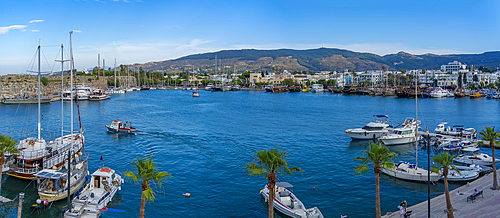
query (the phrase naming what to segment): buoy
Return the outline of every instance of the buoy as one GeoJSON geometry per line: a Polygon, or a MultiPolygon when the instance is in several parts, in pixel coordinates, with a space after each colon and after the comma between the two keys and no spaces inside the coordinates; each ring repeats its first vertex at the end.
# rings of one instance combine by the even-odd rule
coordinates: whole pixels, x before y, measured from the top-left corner
{"type": "Polygon", "coordinates": [[[190,193],[185,193],[183,194],[184,196],[189,198],[191,195],[190,193]]]}
{"type": "Polygon", "coordinates": [[[47,206],[48,206],[49,203],[47,199],[44,201],[44,205],[47,206]]]}
{"type": "Polygon", "coordinates": [[[41,202],[41,199],[37,199],[36,202],[37,204],[41,204],[42,200],[41,202]]]}
{"type": "Polygon", "coordinates": [[[313,190],[315,190],[315,187],[313,187],[313,190]]]}
{"type": "Polygon", "coordinates": [[[260,190],[260,194],[261,193],[264,191],[260,190]]]}

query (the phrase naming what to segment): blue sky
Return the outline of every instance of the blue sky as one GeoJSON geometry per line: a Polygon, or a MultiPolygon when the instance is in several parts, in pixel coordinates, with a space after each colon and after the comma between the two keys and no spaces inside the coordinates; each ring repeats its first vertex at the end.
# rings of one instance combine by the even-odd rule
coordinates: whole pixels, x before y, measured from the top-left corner
{"type": "Polygon", "coordinates": [[[14,1],[0,0],[0,74],[15,73],[26,73],[39,41],[42,46],[44,63],[48,63],[43,71],[60,70],[60,65],[54,64],[61,42],[69,49],[69,31],[73,30],[73,50],[76,69],[89,68],[97,65],[97,53],[106,60],[106,66],[112,66],[116,57],[118,64],[141,63],[179,58],[186,55],[229,49],[276,49],[280,48],[305,49],[324,47],[339,48],[382,55],[403,51],[415,54],[433,53],[438,54],[463,53],[477,53],[500,50],[500,1],[478,0],[449,1],[445,0],[378,0],[364,1],[360,0],[340,1],[326,0],[292,1],[263,1],[259,0],[245,1],[214,1],[202,0],[198,1],[104,0],[52,0],[14,1]]]}

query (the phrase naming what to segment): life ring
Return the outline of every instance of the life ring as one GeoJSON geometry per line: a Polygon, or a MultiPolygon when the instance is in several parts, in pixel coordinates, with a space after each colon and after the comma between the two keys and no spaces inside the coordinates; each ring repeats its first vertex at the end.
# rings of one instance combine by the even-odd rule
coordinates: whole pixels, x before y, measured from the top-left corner
{"type": "Polygon", "coordinates": [[[106,167],[103,168],[99,170],[102,172],[109,172],[112,170],[110,168],[106,167]]]}

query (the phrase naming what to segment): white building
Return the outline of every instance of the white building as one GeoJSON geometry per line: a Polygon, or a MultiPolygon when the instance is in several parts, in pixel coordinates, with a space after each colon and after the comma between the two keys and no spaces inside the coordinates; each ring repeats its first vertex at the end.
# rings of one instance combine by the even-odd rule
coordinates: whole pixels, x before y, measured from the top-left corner
{"type": "Polygon", "coordinates": [[[446,65],[441,65],[441,70],[446,71],[444,72],[449,72],[453,73],[462,72],[466,71],[467,65],[457,61],[453,61],[455,62],[451,62],[446,65]]]}

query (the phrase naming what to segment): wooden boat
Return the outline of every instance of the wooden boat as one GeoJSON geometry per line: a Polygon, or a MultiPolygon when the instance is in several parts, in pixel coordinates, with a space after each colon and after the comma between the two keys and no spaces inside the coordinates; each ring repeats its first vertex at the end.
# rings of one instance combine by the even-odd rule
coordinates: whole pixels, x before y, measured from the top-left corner
{"type": "Polygon", "coordinates": [[[272,88],[272,92],[274,93],[278,93],[285,92],[287,91],[287,87],[285,86],[275,86],[272,88]]]}
{"type": "Polygon", "coordinates": [[[127,124],[128,122],[124,124],[121,122],[117,120],[114,121],[110,124],[112,125],[106,125],[106,129],[107,127],[108,131],[118,133],[124,133],[133,134],[137,132],[137,129],[133,127],[131,122],[129,126],[127,126],[127,124]]]}
{"type": "MultiPolygon", "coordinates": [[[[37,178],[38,190],[38,194],[43,202],[46,200],[50,202],[61,200],[68,197],[67,189],[68,191],[68,170],[64,167],[58,170],[50,169],[45,169],[35,174],[37,178]]],[[[88,165],[86,159],[79,163],[74,162],[68,165],[71,169],[69,181],[70,193],[73,194],[82,187],[86,180],[87,171],[88,165]]]]}

